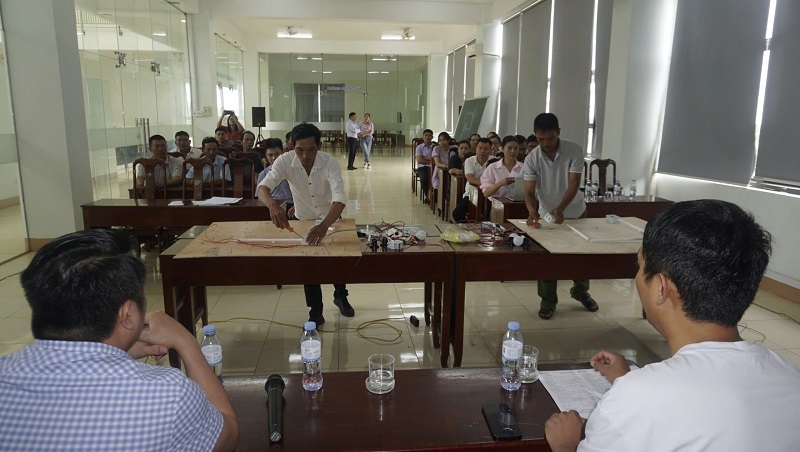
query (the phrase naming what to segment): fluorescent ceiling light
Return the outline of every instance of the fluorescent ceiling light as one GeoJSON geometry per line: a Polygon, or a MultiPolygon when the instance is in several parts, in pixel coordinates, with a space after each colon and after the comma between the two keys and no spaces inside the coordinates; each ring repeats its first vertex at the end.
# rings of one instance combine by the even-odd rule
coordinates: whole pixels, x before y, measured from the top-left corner
{"type": "Polygon", "coordinates": [[[181,19],[180,22],[182,23],[186,23],[187,22],[186,19],[181,19]]]}
{"type": "Polygon", "coordinates": [[[410,27],[403,27],[401,34],[382,34],[381,39],[384,40],[415,40],[415,36],[412,32],[410,27]]]}
{"type": "Polygon", "coordinates": [[[382,40],[402,40],[402,36],[401,35],[391,34],[382,34],[381,37],[382,40]]]}
{"type": "Polygon", "coordinates": [[[382,57],[380,58],[372,58],[372,61],[388,61],[388,58],[382,57]]]}
{"type": "Polygon", "coordinates": [[[331,71],[323,71],[323,74],[330,74],[333,72],[331,71]]]}
{"type": "Polygon", "coordinates": [[[153,32],[152,35],[155,36],[159,37],[163,37],[167,36],[167,33],[165,32],[153,32]]]}
{"type": "Polygon", "coordinates": [[[322,60],[322,57],[312,57],[311,60],[322,60]]]}
{"type": "Polygon", "coordinates": [[[387,71],[382,71],[379,73],[384,74],[389,74],[389,72],[387,71]]]}
{"type": "Polygon", "coordinates": [[[378,71],[368,71],[368,74],[377,74],[380,72],[378,71]]]}
{"type": "Polygon", "coordinates": [[[298,60],[307,60],[307,57],[298,56],[297,59],[298,60]]]}

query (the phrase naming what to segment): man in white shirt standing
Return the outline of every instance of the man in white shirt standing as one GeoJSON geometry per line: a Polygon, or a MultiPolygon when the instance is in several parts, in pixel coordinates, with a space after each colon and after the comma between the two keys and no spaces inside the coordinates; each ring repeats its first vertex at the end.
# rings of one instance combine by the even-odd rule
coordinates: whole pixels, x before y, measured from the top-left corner
{"type": "MultiPolygon", "coordinates": [[[[539,144],[524,160],[523,175],[525,183],[525,202],[529,215],[527,221],[528,226],[537,226],[540,218],[549,213],[554,223],[561,224],[565,218],[572,219],[586,217],[586,206],[583,195],[579,188],[584,166],[584,155],[582,147],[577,143],[560,138],[560,129],[557,117],[551,113],[541,113],[534,119],[534,132],[539,144]]],[[[539,317],[548,321],[553,315],[558,302],[557,291],[557,281],[541,281],[537,282],[538,294],[541,298],[539,317]]],[[[574,280],[573,286],[570,290],[570,296],[580,302],[588,311],[595,312],[600,308],[588,292],[590,285],[589,280],[574,280]]]]}
{"type": "MultiPolygon", "coordinates": [[[[329,154],[319,151],[321,144],[321,131],[312,124],[303,123],[293,128],[290,138],[294,144],[294,151],[285,153],[276,159],[271,170],[258,186],[258,197],[261,203],[269,208],[272,221],[279,228],[288,228],[289,224],[285,212],[271,194],[283,180],[287,180],[293,197],[296,218],[300,220],[321,220],[321,223],[312,228],[306,238],[309,245],[318,245],[332,224],[339,219],[345,207],[346,202],[343,179],[338,161],[329,154]]],[[[322,312],[323,304],[320,284],[308,284],[304,286],[307,305],[310,309],[309,320],[315,322],[319,328],[325,321],[322,312]]],[[[347,298],[348,292],[345,284],[334,284],[334,303],[344,317],[353,317],[355,313],[347,298]]]]}
{"type": "Polygon", "coordinates": [[[553,451],[755,451],[800,451],[800,370],[772,351],[744,340],[739,336],[738,323],[754,299],[771,254],[771,237],[749,214],[734,204],[718,200],[696,200],[676,203],[651,219],[645,228],[635,283],[648,322],[667,340],[671,357],[631,372],[624,356],[602,350],[592,358],[592,366],[612,382],[612,387],[600,400],[585,425],[585,439],[580,438],[585,423],[575,411],[554,414],[545,425],[546,438],[553,451]]]}
{"type": "Polygon", "coordinates": [[[359,143],[359,138],[361,131],[359,125],[355,122],[356,116],[356,112],[351,112],[349,115],[349,119],[346,125],[346,131],[348,151],[348,163],[347,170],[353,170],[357,169],[354,165],[356,150],[359,143]]]}

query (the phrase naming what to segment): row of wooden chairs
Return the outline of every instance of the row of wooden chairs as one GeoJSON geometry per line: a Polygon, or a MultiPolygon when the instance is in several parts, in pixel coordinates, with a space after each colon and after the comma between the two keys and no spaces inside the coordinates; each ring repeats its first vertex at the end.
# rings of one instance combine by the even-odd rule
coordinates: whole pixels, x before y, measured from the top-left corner
{"type": "MultiPolygon", "coordinates": [[[[165,161],[157,158],[141,158],[133,161],[134,173],[141,164],[145,174],[144,188],[140,191],[136,185],[136,176],[133,180],[133,189],[134,199],[155,199],[159,196],[166,200],[168,191],[166,186],[167,176],[167,166],[165,161]],[[156,180],[156,170],[160,166],[163,180],[156,180]]],[[[257,176],[254,171],[254,163],[249,157],[258,154],[251,152],[240,152],[224,161],[222,171],[223,175],[227,169],[231,173],[233,197],[245,197],[245,184],[249,185],[250,198],[254,198],[255,186],[257,176]]],[[[204,187],[203,177],[204,167],[208,166],[213,173],[213,162],[204,158],[190,158],[183,161],[182,178],[182,199],[190,199],[199,200],[203,199],[204,187]],[[187,174],[190,168],[193,168],[193,177],[191,181],[187,181],[187,174]],[[191,192],[191,196],[187,198],[187,190],[191,192]]],[[[223,176],[219,193],[227,193],[226,180],[223,176]]],[[[215,193],[215,183],[213,177],[210,182],[211,194],[215,193]]]]}

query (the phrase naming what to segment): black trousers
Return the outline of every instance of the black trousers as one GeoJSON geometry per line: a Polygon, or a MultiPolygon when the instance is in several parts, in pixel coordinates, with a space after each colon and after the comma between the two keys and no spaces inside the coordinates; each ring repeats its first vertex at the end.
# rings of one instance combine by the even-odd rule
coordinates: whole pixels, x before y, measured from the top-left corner
{"type": "Polygon", "coordinates": [[[424,199],[428,200],[428,196],[430,184],[430,167],[417,167],[417,173],[420,181],[421,189],[422,190],[424,199]]]}
{"type": "Polygon", "coordinates": [[[467,215],[469,211],[469,207],[471,203],[468,197],[462,197],[458,202],[455,207],[452,213],[452,217],[454,222],[462,222],[467,221],[467,215]]]}
{"type": "Polygon", "coordinates": [[[348,168],[354,167],[354,163],[356,155],[356,151],[359,144],[359,139],[351,137],[347,137],[348,153],[348,168]]]}
{"type": "MultiPolygon", "coordinates": [[[[307,305],[310,309],[311,312],[322,314],[323,305],[323,299],[321,287],[318,283],[315,285],[304,285],[304,291],[307,305]]],[[[345,284],[334,284],[334,298],[345,298],[349,294],[345,284]]]]}

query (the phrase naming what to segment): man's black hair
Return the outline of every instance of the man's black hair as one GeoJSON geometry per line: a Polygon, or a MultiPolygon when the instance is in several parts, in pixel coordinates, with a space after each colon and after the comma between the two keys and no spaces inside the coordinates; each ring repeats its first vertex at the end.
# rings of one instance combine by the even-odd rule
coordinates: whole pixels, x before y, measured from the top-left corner
{"type": "Polygon", "coordinates": [[[278,148],[283,149],[283,143],[281,139],[279,138],[269,138],[265,141],[264,148],[267,149],[274,148],[278,148]]]}
{"type": "Polygon", "coordinates": [[[533,142],[538,143],[538,140],[534,133],[532,134],[527,137],[526,142],[533,142]]]}
{"type": "Polygon", "coordinates": [[[557,117],[552,113],[540,113],[534,120],[534,132],[539,132],[560,131],[559,123],[557,117]]]}
{"type": "Polygon", "coordinates": [[[177,131],[174,136],[176,139],[180,136],[184,136],[188,138],[191,136],[185,131],[177,131]]]}
{"type": "Polygon", "coordinates": [[[206,137],[202,140],[201,147],[201,148],[205,148],[205,145],[209,143],[215,143],[219,148],[219,143],[217,139],[214,137],[206,137]]]}
{"type": "Polygon", "coordinates": [[[21,273],[21,282],[32,313],[31,328],[35,339],[100,342],[110,337],[116,324],[119,310],[125,301],[133,300],[144,316],[146,302],[144,291],[146,271],[143,261],[133,254],[133,241],[127,233],[121,230],[94,229],[72,233],[61,237],[50,242],[37,252],[29,266],[21,273]]]}
{"type": "Polygon", "coordinates": [[[490,148],[492,144],[490,139],[486,137],[482,137],[484,138],[480,138],[478,142],[480,145],[480,143],[484,143],[490,146],[490,148]]]}
{"type": "Polygon", "coordinates": [[[255,134],[251,131],[247,130],[243,132],[242,132],[241,136],[243,140],[245,134],[249,134],[253,136],[254,142],[256,137],[255,134]]]}
{"type": "Polygon", "coordinates": [[[431,133],[429,134],[433,135],[433,131],[430,129],[425,129],[423,132],[423,136],[426,133],[431,133]]]}
{"type": "Polygon", "coordinates": [[[647,282],[661,272],[674,282],[683,303],[683,310],[688,317],[698,322],[708,322],[729,327],[735,327],[754,298],[770,258],[772,247],[772,236],[756,222],[753,216],[734,204],[723,200],[700,200],[679,202],[657,214],[648,222],[644,232],[642,251],[644,263],[643,274],[647,282]]]}
{"type": "Polygon", "coordinates": [[[291,141],[295,143],[300,139],[304,139],[313,137],[318,148],[321,146],[321,133],[319,129],[315,125],[304,122],[294,127],[291,132],[291,141]]]}
{"type": "Polygon", "coordinates": [[[215,128],[215,134],[220,131],[228,133],[228,128],[223,126],[222,126],[215,128]]]}
{"type": "Polygon", "coordinates": [[[166,139],[161,135],[156,134],[149,137],[149,142],[148,140],[149,145],[153,145],[151,144],[155,141],[162,141],[166,142],[166,139]]]}

